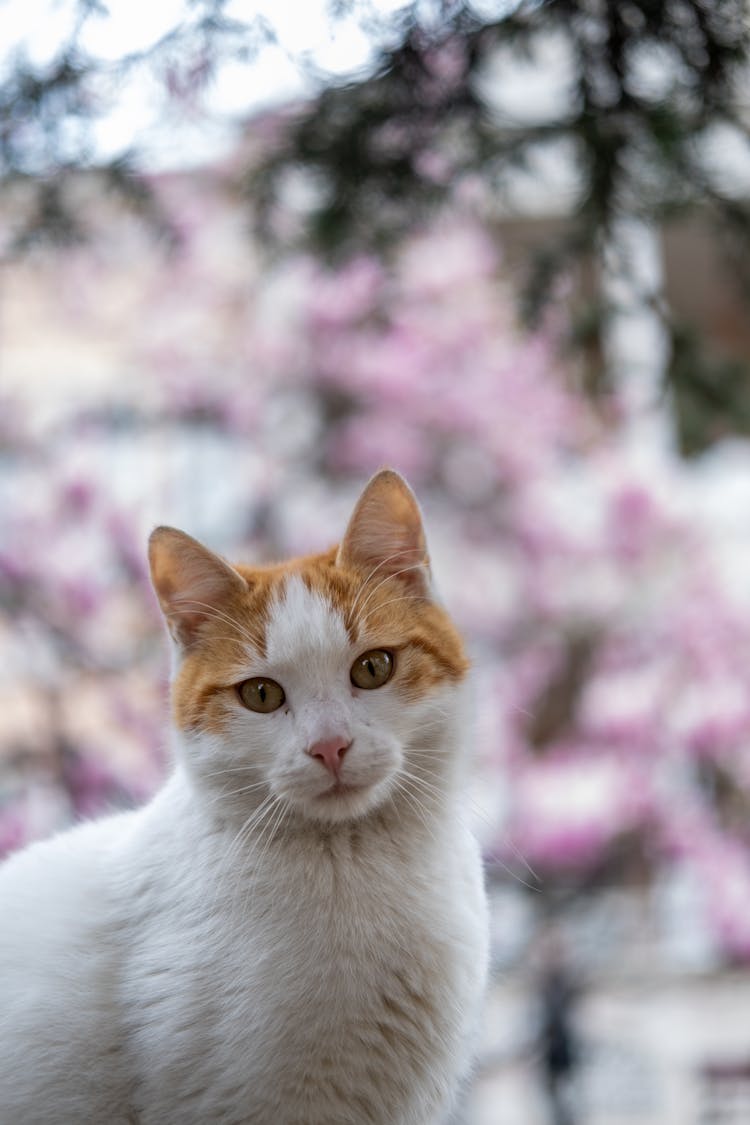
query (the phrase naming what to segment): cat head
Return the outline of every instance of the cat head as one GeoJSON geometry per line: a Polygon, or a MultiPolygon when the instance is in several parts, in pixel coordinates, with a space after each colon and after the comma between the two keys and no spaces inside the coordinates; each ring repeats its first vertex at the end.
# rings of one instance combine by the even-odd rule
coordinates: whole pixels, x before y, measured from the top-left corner
{"type": "Polygon", "coordinates": [[[276,801],[310,819],[327,822],[357,819],[418,784],[426,752],[441,747],[467,666],[460,637],[434,596],[419,506],[405,481],[393,471],[383,470],[370,481],[359,499],[340,545],[320,554],[266,567],[232,566],[183,532],[162,526],[153,532],[149,546],[152,580],[172,638],[175,658],[172,694],[174,717],[190,773],[215,796],[242,802],[244,809],[276,801]]]}

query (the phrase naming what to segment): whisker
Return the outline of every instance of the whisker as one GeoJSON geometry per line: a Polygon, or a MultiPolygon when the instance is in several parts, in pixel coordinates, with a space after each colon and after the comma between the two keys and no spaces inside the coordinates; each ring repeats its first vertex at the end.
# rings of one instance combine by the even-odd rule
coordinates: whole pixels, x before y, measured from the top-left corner
{"type": "MultiPolygon", "coordinates": [[[[284,799],[277,796],[276,801],[279,807],[278,815],[272,821],[269,815],[270,829],[266,832],[265,826],[263,834],[267,839],[261,853],[255,861],[253,875],[257,877],[271,845],[288,811],[288,804],[284,799]]],[[[247,913],[254,890],[253,882],[251,881],[246,893],[242,909],[243,916],[247,913]]]]}
{"type": "Polygon", "coordinates": [[[528,718],[533,720],[537,717],[536,713],[530,711],[516,704],[508,704],[508,709],[513,713],[520,714],[528,718]]]}
{"type": "Polygon", "coordinates": [[[541,893],[541,880],[538,880],[536,885],[528,882],[519,873],[493,854],[491,861],[492,865],[496,865],[503,869],[511,878],[530,890],[536,893],[541,893]]]}
{"type": "Polygon", "coordinates": [[[446,792],[427,780],[423,777],[401,767],[398,775],[408,778],[412,781],[420,786],[428,795],[433,794],[443,800],[446,796],[446,792]]]}
{"type": "Polygon", "coordinates": [[[247,870],[257,849],[258,845],[275,810],[277,799],[274,795],[270,795],[270,799],[264,804],[263,815],[254,822],[252,831],[245,836],[245,841],[250,840],[250,836],[257,830],[256,838],[250,841],[250,845],[241,861],[234,871],[234,887],[229,910],[233,913],[236,907],[241,889],[245,880],[247,870]]]}
{"type": "Polygon", "coordinates": [[[404,798],[417,816],[425,830],[436,845],[440,846],[440,841],[421,806],[419,802],[418,795],[414,791],[407,787],[407,780],[402,776],[397,777],[397,787],[404,798]]]}
{"type": "Polygon", "coordinates": [[[269,794],[256,809],[254,809],[240,827],[223,856],[217,874],[216,890],[210,908],[213,912],[226,880],[231,872],[231,865],[234,855],[241,845],[242,840],[248,837],[252,832],[254,828],[273,804],[275,799],[274,794],[269,794]]]}
{"type": "MultiPolygon", "coordinates": [[[[493,856],[492,862],[504,869],[512,878],[531,890],[539,893],[543,880],[523,855],[510,836],[506,836],[505,840],[518,859],[535,881],[535,884],[530,883],[521,876],[518,871],[514,869],[497,857],[493,856]]],[[[444,796],[443,792],[431,782],[425,778],[401,767],[397,780],[408,779],[412,786],[422,790],[425,795],[444,796]]],[[[491,828],[495,828],[495,824],[473,798],[466,793],[464,799],[469,806],[473,814],[491,828]]]]}
{"type": "MultiPolygon", "coordinates": [[[[223,620],[235,628],[248,640],[262,648],[259,640],[260,635],[254,635],[239,621],[210,604],[195,599],[183,598],[175,598],[175,604],[189,610],[190,606],[209,611],[206,616],[219,620],[223,620]]],[[[179,611],[175,610],[170,612],[167,616],[180,616],[179,611]]]]}
{"type": "Polygon", "coordinates": [[[235,884],[229,911],[234,911],[249,867],[270,822],[276,808],[279,798],[274,794],[269,794],[268,798],[262,803],[262,815],[256,818],[253,822],[250,832],[245,834],[244,840],[248,841],[255,833],[255,839],[251,841],[242,861],[234,873],[234,880],[235,884]]]}
{"type": "Polygon", "coordinates": [[[418,547],[412,548],[403,548],[387,556],[378,563],[369,573],[362,583],[356,595],[349,612],[352,620],[359,599],[364,591],[366,587],[378,570],[389,562],[406,554],[418,552],[423,553],[423,548],[418,547]]]}
{"type": "Polygon", "coordinates": [[[507,834],[503,834],[505,842],[510,846],[516,856],[527,870],[534,878],[541,888],[543,880],[539,874],[534,869],[522,853],[511,837],[507,834]]]}
{"type": "MultiPolygon", "coordinates": [[[[247,638],[228,635],[221,635],[212,634],[212,640],[228,642],[239,646],[243,653],[246,653],[247,638]]],[[[253,642],[254,647],[260,652],[261,646],[260,641],[253,642]]],[[[170,613],[165,615],[169,617],[179,616],[178,614],[170,613]]]]}
{"type": "MultiPolygon", "coordinates": [[[[415,601],[416,600],[421,600],[429,602],[429,598],[423,595],[414,595],[405,595],[388,600],[377,607],[379,610],[383,610],[387,606],[405,600],[415,601]]],[[[360,621],[364,629],[366,622],[375,610],[374,610],[360,618],[360,621]]]]}
{"type": "Polygon", "coordinates": [[[262,788],[267,788],[267,783],[263,781],[251,784],[230,790],[222,789],[210,798],[214,803],[218,801],[262,788]]]}
{"type": "Polygon", "coordinates": [[[229,773],[246,772],[250,771],[251,767],[249,764],[239,766],[231,767],[209,772],[201,773],[202,778],[214,777],[224,775],[229,773]]]}
{"type": "Polygon", "coordinates": [[[401,575],[410,571],[422,568],[427,568],[427,562],[421,562],[403,568],[381,579],[375,587],[370,591],[361,608],[360,614],[363,612],[369,602],[381,587],[387,582],[397,578],[401,575]]]}

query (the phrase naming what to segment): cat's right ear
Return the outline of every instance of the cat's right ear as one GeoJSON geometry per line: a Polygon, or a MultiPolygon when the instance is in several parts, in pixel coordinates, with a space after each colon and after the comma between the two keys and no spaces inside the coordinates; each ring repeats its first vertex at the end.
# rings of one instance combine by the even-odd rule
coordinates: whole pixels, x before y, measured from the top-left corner
{"type": "Polygon", "coordinates": [[[247,592],[247,583],[229,564],[187,534],[174,528],[162,526],[154,530],[149,539],[148,552],[152,582],[170,633],[179,648],[186,649],[195,643],[205,622],[226,612],[226,602],[236,596],[247,592]]]}
{"type": "Polygon", "coordinates": [[[398,579],[416,594],[423,597],[432,597],[429,562],[420,510],[414,494],[399,473],[389,469],[382,469],[368,482],[357,503],[337,553],[337,565],[349,565],[380,576],[384,579],[391,577],[398,579]]]}

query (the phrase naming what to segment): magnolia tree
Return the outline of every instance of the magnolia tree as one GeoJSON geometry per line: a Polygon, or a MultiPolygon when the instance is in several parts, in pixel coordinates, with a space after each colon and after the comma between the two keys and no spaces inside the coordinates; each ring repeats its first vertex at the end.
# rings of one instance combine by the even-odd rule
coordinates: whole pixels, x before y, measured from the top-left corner
{"type": "Polygon", "coordinates": [[[241,215],[216,182],[171,179],[155,185],[181,236],[170,255],[142,242],[124,217],[107,217],[100,243],[24,267],[20,277],[69,335],[107,339],[105,389],[28,409],[20,391],[5,403],[1,481],[0,601],[4,649],[0,846],[6,851],[71,820],[144,797],[168,768],[164,642],[144,567],[146,532],[154,521],[176,522],[231,557],[272,558],[334,542],[362,479],[385,463],[408,476],[424,503],[439,585],[467,637],[476,666],[473,726],[487,857],[497,867],[570,888],[627,878],[645,884],[664,869],[683,871],[717,949],[729,959],[750,959],[750,709],[744,671],[750,664],[750,611],[726,592],[719,548],[685,512],[690,492],[680,465],[657,453],[645,459],[625,404],[604,423],[575,391],[559,358],[557,312],[535,336],[519,334],[500,253],[487,231],[457,220],[437,224],[404,244],[389,267],[365,256],[334,272],[302,257],[265,269],[244,240],[241,215]]]}

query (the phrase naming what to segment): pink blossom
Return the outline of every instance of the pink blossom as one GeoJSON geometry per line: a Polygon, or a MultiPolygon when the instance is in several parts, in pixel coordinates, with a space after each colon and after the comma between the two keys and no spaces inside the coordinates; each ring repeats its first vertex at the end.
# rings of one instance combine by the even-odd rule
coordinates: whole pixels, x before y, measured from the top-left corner
{"type": "Polygon", "coordinates": [[[92,481],[80,478],[68,482],[62,489],[61,501],[64,511],[78,517],[88,515],[96,499],[97,493],[92,481]]]}
{"type": "Polygon", "coordinates": [[[429,465],[428,452],[419,438],[419,431],[406,420],[401,421],[386,413],[379,415],[373,413],[353,419],[339,430],[329,447],[329,463],[336,470],[348,469],[371,474],[384,464],[390,464],[415,481],[421,479],[429,465]]]}
{"type": "Polygon", "coordinates": [[[334,329],[355,322],[371,312],[383,285],[384,275],[379,263],[372,258],[362,256],[352,260],[339,272],[319,273],[312,283],[309,310],[314,328],[334,329]]]}
{"type": "MultiPolygon", "coordinates": [[[[629,841],[650,864],[686,864],[699,875],[704,909],[727,956],[748,958],[748,829],[729,818],[705,779],[719,773],[735,808],[750,792],[750,608],[729,595],[718,536],[690,506],[691,474],[666,456],[651,473],[635,469],[626,438],[638,428],[625,396],[604,416],[579,395],[557,347],[567,327],[559,310],[531,337],[518,328],[509,278],[491,230],[453,213],[405,241],[388,264],[363,256],[334,271],[303,257],[268,264],[243,241],[244,213],[218,177],[155,176],[152,184],[179,233],[179,250],[167,259],[124,218],[101,210],[102,242],[41,267],[33,282],[62,326],[105,344],[96,361],[110,365],[105,401],[56,401],[52,423],[16,395],[3,394],[0,427],[21,474],[0,478],[0,636],[16,645],[4,666],[29,678],[53,711],[57,735],[76,749],[65,765],[74,809],[88,815],[116,800],[145,796],[168,767],[161,736],[166,701],[146,688],[165,674],[162,627],[149,588],[143,540],[150,522],[178,520],[231,557],[274,558],[336,541],[362,478],[387,461],[410,476],[425,504],[440,590],[465,633],[477,668],[477,745],[505,818],[491,834],[496,856],[510,837],[547,878],[585,881],[629,841]],[[118,432],[111,474],[100,449],[113,437],[115,419],[128,420],[127,440],[118,432]],[[541,736],[534,724],[545,707],[553,716],[541,736]]],[[[0,849],[65,824],[74,812],[64,790],[65,770],[50,763],[24,794],[11,789],[0,822],[0,849]]],[[[431,81],[452,81],[465,62],[448,44],[433,56],[431,81]]],[[[447,175],[451,156],[422,147],[417,156],[426,175],[447,175]]],[[[410,139],[396,126],[379,139],[396,150],[410,139]]],[[[35,761],[36,747],[20,739],[20,757],[35,761]]],[[[279,120],[269,116],[263,127],[275,139],[279,120]]]]}
{"type": "Polygon", "coordinates": [[[663,525],[656,508],[654,499],[643,486],[622,487],[612,498],[610,514],[610,534],[612,538],[612,547],[616,557],[626,563],[637,562],[645,558],[653,543],[654,537],[661,529],[663,525]]]}
{"type": "Polygon", "coordinates": [[[5,807],[0,807],[0,860],[11,852],[20,848],[28,842],[26,827],[19,809],[12,804],[5,807]]]}
{"type": "Polygon", "coordinates": [[[613,757],[592,754],[571,745],[541,759],[524,763],[515,777],[511,835],[531,863],[552,870],[585,868],[598,863],[605,857],[607,850],[619,837],[643,827],[651,805],[647,776],[613,757]]]}

